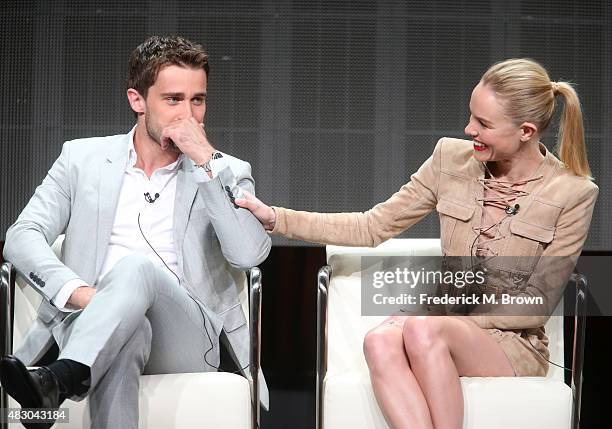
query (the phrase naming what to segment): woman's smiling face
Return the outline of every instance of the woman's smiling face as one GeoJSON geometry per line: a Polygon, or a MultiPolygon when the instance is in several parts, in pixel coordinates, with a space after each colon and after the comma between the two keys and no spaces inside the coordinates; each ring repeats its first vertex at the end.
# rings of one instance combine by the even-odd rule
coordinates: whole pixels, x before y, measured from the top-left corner
{"type": "Polygon", "coordinates": [[[474,152],[473,157],[481,162],[492,161],[504,161],[513,159],[522,149],[521,137],[523,133],[522,127],[516,124],[507,116],[502,102],[492,89],[481,82],[473,89],[469,105],[471,114],[468,124],[465,128],[465,133],[470,136],[473,141],[474,152]]]}

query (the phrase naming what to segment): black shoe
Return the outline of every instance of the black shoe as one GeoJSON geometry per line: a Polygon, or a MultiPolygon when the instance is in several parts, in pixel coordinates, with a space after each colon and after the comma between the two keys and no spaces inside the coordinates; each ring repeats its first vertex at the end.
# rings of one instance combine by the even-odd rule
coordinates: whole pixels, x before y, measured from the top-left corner
{"type": "MultiPolygon", "coordinates": [[[[20,404],[22,408],[45,408],[58,409],[62,401],[59,383],[53,373],[45,367],[41,367],[35,370],[28,370],[20,360],[10,355],[3,358],[0,362],[0,382],[8,394],[20,404]]],[[[27,429],[49,429],[54,423],[29,423],[21,421],[27,429]]]]}

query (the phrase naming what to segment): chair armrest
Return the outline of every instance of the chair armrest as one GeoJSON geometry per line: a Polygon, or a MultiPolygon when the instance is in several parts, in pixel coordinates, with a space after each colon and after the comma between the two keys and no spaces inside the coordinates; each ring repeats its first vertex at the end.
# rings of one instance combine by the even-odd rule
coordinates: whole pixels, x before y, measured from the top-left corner
{"type": "Polygon", "coordinates": [[[1,357],[12,353],[13,313],[14,309],[12,301],[14,296],[15,280],[15,275],[16,273],[13,264],[6,262],[1,265],[0,292],[0,327],[2,335],[1,336],[0,349],[1,357]]]}
{"type": "Polygon", "coordinates": [[[328,294],[329,284],[331,280],[332,268],[330,265],[326,265],[319,269],[317,280],[317,347],[316,378],[316,429],[322,428],[323,408],[323,399],[322,395],[323,391],[323,382],[325,378],[327,370],[327,314],[328,294]]]}
{"type": "Polygon", "coordinates": [[[262,300],[261,291],[261,270],[257,267],[251,267],[247,273],[249,288],[249,335],[250,339],[249,352],[249,369],[251,388],[252,418],[252,428],[257,429],[260,425],[260,397],[259,376],[261,361],[261,304],[262,300]]]}

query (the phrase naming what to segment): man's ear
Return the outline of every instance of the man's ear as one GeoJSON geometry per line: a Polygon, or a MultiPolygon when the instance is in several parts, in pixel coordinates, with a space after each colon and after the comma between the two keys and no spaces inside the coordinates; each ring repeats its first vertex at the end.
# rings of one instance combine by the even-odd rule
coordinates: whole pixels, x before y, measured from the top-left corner
{"type": "Polygon", "coordinates": [[[127,97],[130,105],[133,111],[138,114],[143,114],[146,109],[146,100],[139,92],[132,88],[127,89],[127,97]]]}
{"type": "Polygon", "coordinates": [[[525,142],[531,140],[534,136],[534,135],[538,133],[538,127],[534,123],[528,122],[523,122],[520,127],[521,131],[521,135],[520,138],[522,142],[525,142]]]}

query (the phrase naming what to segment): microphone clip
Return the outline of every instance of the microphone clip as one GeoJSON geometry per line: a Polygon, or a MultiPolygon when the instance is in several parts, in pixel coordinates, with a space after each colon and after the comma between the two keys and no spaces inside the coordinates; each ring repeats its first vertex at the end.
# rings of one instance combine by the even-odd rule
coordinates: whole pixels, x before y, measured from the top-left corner
{"type": "Polygon", "coordinates": [[[519,204],[515,204],[514,206],[507,205],[505,208],[505,213],[509,215],[515,215],[518,213],[520,206],[519,204]]]}
{"type": "Polygon", "coordinates": [[[144,195],[145,201],[152,204],[158,199],[160,195],[159,193],[155,193],[155,194],[152,198],[149,192],[145,192],[144,195]]]}

